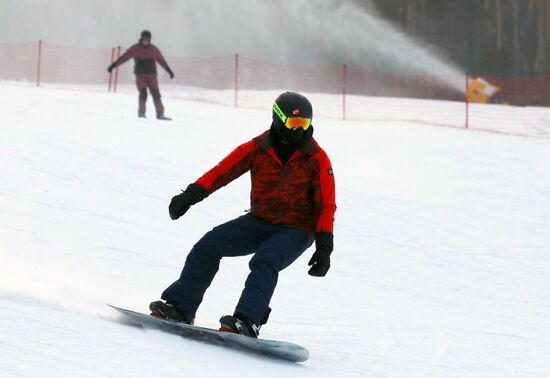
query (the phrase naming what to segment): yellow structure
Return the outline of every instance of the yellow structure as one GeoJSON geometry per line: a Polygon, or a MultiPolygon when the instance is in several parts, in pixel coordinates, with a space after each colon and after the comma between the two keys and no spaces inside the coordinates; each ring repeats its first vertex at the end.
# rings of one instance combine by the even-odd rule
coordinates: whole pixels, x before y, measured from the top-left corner
{"type": "Polygon", "coordinates": [[[474,79],[469,79],[467,90],[467,97],[469,102],[474,103],[501,103],[495,95],[501,91],[501,88],[497,86],[490,83],[481,77],[478,77],[474,79]]]}

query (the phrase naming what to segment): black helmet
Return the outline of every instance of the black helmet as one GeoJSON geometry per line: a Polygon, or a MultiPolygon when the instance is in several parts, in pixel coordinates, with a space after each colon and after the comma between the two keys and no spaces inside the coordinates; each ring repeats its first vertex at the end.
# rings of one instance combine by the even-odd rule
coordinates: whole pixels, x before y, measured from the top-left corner
{"type": "Polygon", "coordinates": [[[151,39],[152,36],[150,31],[146,30],[144,30],[141,32],[141,36],[142,40],[144,38],[151,39]]]}
{"type": "MultiPolygon", "coordinates": [[[[292,92],[285,92],[278,96],[275,102],[286,117],[291,117],[312,118],[312,106],[309,100],[304,96],[298,93],[292,92]]],[[[280,120],[274,109],[273,114],[273,120],[275,121],[280,120]]]]}
{"type": "Polygon", "coordinates": [[[311,121],[307,122],[303,127],[293,128],[285,126],[285,120],[288,118],[299,118],[312,120],[312,106],[309,100],[304,96],[298,93],[292,92],[285,92],[278,96],[274,102],[272,115],[274,128],[279,137],[279,139],[285,143],[292,144],[296,144],[300,143],[305,139],[311,137],[313,131],[311,125],[311,121]]]}

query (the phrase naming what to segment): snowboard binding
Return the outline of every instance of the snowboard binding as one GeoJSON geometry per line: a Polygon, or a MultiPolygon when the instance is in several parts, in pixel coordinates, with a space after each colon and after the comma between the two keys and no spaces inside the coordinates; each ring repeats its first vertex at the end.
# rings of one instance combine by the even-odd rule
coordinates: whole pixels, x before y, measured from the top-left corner
{"type": "Polygon", "coordinates": [[[220,320],[221,325],[218,331],[227,332],[241,334],[241,335],[254,338],[258,338],[260,327],[246,319],[241,319],[231,315],[224,315],[220,320]]]}
{"type": "Polygon", "coordinates": [[[176,304],[168,302],[158,301],[150,303],[149,308],[151,312],[150,315],[158,318],[177,322],[181,322],[186,324],[193,325],[194,321],[195,315],[188,312],[176,304]]]}

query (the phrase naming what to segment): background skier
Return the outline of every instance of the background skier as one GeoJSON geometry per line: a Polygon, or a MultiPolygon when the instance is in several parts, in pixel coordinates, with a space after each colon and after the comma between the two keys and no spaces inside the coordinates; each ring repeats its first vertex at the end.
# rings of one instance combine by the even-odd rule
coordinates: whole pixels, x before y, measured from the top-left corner
{"type": "Polygon", "coordinates": [[[138,43],[132,46],[121,56],[106,69],[110,73],[116,67],[133,58],[135,63],[134,68],[134,72],[136,79],[136,85],[139,92],[139,103],[138,116],[144,118],[146,113],[147,89],[148,87],[153,99],[156,111],[157,118],[163,120],[167,120],[171,119],[164,116],[164,108],[162,102],[158,84],[156,63],[158,62],[169,74],[171,79],[174,79],[174,74],[168,65],[159,49],[151,43],[151,32],[144,29],[141,33],[141,37],[138,43]]]}
{"type": "Polygon", "coordinates": [[[190,207],[246,172],[251,171],[251,209],[249,213],[216,227],[202,237],[189,253],[179,279],[167,288],[162,295],[163,300],[150,303],[151,315],[192,324],[197,310],[218,269],[221,257],[254,254],[249,264],[250,272],[233,315],[227,315],[220,318],[221,329],[253,337],[258,336],[260,326],[266,323],[271,310],[269,304],[277,283],[279,273],[295,261],[316,240],[316,249],[309,263],[309,275],[323,277],[330,268],[330,255],[333,249],[333,224],[336,207],[334,178],[329,158],[313,138],[312,107],[308,99],[298,93],[286,92],[279,96],[273,104],[273,122],[270,129],[238,147],[213,168],[172,199],[169,208],[170,217],[175,220],[187,212],[190,207]]]}

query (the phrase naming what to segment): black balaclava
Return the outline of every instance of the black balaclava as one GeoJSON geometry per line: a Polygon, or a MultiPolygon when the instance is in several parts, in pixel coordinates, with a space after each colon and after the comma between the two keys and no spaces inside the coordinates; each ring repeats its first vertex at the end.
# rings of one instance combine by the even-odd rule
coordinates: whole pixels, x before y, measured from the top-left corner
{"type": "MultiPolygon", "coordinates": [[[[284,165],[295,151],[303,146],[311,137],[313,133],[313,126],[311,125],[304,131],[302,128],[295,130],[288,129],[278,115],[273,111],[272,115],[273,121],[270,131],[270,139],[274,147],[276,152],[284,165]]],[[[294,117],[312,118],[312,106],[307,98],[297,93],[291,92],[285,92],[278,97],[275,101],[283,113],[288,117],[296,116],[294,117]]]]}

